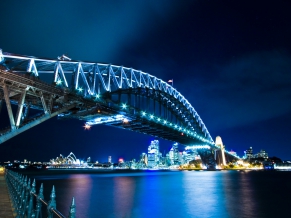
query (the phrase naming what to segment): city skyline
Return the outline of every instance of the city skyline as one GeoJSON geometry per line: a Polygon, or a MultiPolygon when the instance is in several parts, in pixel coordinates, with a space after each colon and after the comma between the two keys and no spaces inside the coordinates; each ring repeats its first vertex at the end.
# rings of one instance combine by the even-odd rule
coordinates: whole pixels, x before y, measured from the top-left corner
{"type": "MultiPolygon", "coordinates": [[[[290,43],[291,33],[290,22],[291,16],[288,10],[290,3],[286,1],[264,1],[260,2],[240,1],[226,1],[222,4],[214,1],[186,1],[182,3],[176,1],[118,2],[114,4],[105,2],[88,2],[82,5],[76,1],[58,3],[57,9],[54,1],[43,3],[4,1],[0,10],[4,20],[0,38],[0,47],[5,52],[41,57],[54,58],[64,54],[74,59],[117,64],[142,70],[166,81],[175,80],[174,86],[187,98],[201,117],[208,129],[213,139],[218,135],[222,137],[227,149],[234,149],[239,155],[249,147],[267,150],[270,155],[290,160],[291,148],[288,137],[291,127],[291,105],[290,101],[291,67],[290,43]],[[93,13],[92,8],[97,12],[93,13]],[[55,13],[51,14],[52,9],[55,13]]],[[[89,130],[83,130],[84,122],[76,120],[58,120],[54,118],[31,129],[0,145],[0,160],[11,159],[19,159],[23,156],[39,157],[42,161],[57,153],[66,153],[73,150],[82,157],[89,153],[94,154],[91,158],[98,159],[114,150],[112,157],[120,155],[127,159],[142,152],[143,148],[156,138],[146,135],[104,126],[94,126],[89,130]]],[[[4,109],[0,115],[0,127],[4,127],[9,121],[4,109]]],[[[163,150],[170,148],[173,142],[159,139],[163,150]]]]}

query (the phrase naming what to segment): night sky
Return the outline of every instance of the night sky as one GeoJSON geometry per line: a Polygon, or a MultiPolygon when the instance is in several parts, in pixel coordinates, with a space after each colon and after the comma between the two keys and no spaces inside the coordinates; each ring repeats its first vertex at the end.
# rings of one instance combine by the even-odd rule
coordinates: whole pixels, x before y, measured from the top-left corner
{"type": "MultiPolygon", "coordinates": [[[[129,67],[149,73],[165,81],[174,79],[174,87],[186,97],[198,113],[207,127],[214,140],[217,135],[221,136],[227,150],[233,149],[241,156],[251,145],[256,153],[264,149],[272,156],[276,156],[284,160],[291,159],[291,145],[290,141],[291,117],[291,0],[238,1],[221,1],[193,0],[189,1],[153,0],[140,1],[136,0],[112,1],[79,1],[67,0],[33,1],[1,0],[0,7],[1,20],[0,33],[0,48],[5,52],[47,58],[53,58],[65,54],[76,60],[110,63],[129,67]]],[[[85,159],[90,156],[93,161],[105,162],[110,154],[115,163],[121,156],[127,160],[134,158],[138,159],[141,152],[146,152],[150,142],[154,137],[102,125],[93,127],[88,132],[83,129],[84,122],[77,120],[60,120],[53,118],[11,139],[0,145],[0,161],[28,159],[34,161],[48,161],[60,154],[67,155],[72,151],[79,159],[85,159]]],[[[160,140],[161,153],[167,152],[173,143],[169,141],[160,140]]],[[[9,124],[7,112],[3,110],[0,116],[0,125],[9,124]]]]}

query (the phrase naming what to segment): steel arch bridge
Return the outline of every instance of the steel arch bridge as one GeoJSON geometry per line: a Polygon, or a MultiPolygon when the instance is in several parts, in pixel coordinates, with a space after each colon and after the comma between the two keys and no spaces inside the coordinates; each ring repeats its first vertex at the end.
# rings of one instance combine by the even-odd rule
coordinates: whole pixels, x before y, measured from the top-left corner
{"type": "MultiPolygon", "coordinates": [[[[26,130],[54,116],[65,119],[75,118],[86,121],[86,125],[104,124],[147,134],[177,142],[184,145],[208,145],[213,149],[218,149],[201,118],[185,97],[173,87],[166,82],[147,73],[129,68],[109,64],[74,61],[63,55],[56,60],[4,53],[0,49],[0,109],[5,100],[11,126],[0,132],[0,143],[5,141],[26,130]],[[28,115],[31,108],[44,111],[32,117],[28,115]],[[11,103],[19,106],[14,117],[11,103]]],[[[202,155],[210,165],[214,164],[211,157],[213,153],[210,149],[202,155]]]]}

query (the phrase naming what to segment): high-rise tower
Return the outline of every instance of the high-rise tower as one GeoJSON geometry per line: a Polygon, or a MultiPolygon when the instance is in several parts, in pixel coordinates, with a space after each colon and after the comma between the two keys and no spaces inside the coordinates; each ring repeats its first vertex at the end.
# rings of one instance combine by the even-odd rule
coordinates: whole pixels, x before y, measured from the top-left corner
{"type": "Polygon", "coordinates": [[[157,140],[153,140],[155,141],[151,141],[151,143],[148,148],[148,167],[154,167],[158,165],[159,163],[159,159],[161,155],[160,156],[159,147],[159,141],[157,140]]]}

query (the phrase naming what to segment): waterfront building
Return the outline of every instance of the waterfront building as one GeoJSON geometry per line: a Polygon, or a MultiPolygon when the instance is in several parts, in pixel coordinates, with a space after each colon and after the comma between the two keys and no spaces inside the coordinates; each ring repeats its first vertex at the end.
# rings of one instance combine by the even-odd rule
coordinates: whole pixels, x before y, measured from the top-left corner
{"type": "Polygon", "coordinates": [[[190,146],[186,147],[185,151],[182,152],[182,162],[183,160],[182,164],[188,164],[190,161],[195,160],[200,160],[201,158],[196,149],[192,149],[192,147],[188,147],[190,146]]]}
{"type": "Polygon", "coordinates": [[[161,155],[161,153],[159,151],[159,141],[157,140],[153,140],[155,141],[151,141],[151,143],[148,148],[148,167],[150,168],[157,167],[159,163],[161,155]]]}
{"type": "Polygon", "coordinates": [[[176,144],[173,144],[172,148],[170,149],[169,154],[170,165],[177,165],[181,163],[181,159],[180,155],[181,156],[178,149],[178,143],[174,143],[176,144]]]}
{"type": "Polygon", "coordinates": [[[110,156],[108,156],[108,163],[112,163],[112,157],[110,156]]]}
{"type": "Polygon", "coordinates": [[[268,158],[268,154],[265,150],[261,149],[260,152],[253,156],[256,158],[262,158],[267,159],[268,158]]]}
{"type": "Polygon", "coordinates": [[[143,168],[144,167],[148,165],[148,158],[146,153],[142,153],[140,157],[140,162],[143,168]]]}
{"type": "Polygon", "coordinates": [[[245,159],[249,159],[253,158],[253,150],[251,146],[250,148],[243,152],[245,153],[244,157],[245,159]]]}

